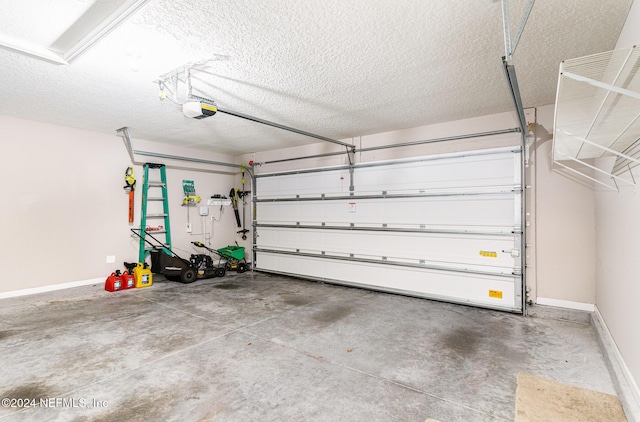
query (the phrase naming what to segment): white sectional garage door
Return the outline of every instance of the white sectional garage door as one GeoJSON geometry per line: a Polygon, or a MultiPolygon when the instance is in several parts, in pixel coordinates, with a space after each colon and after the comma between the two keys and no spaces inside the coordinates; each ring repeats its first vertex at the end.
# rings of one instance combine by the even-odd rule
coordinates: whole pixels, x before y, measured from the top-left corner
{"type": "Polygon", "coordinates": [[[521,251],[522,247],[521,200],[522,194],[520,149],[509,148],[479,151],[302,171],[256,175],[256,243],[254,249],[255,269],[342,284],[515,312],[522,312],[522,286],[521,251]]]}

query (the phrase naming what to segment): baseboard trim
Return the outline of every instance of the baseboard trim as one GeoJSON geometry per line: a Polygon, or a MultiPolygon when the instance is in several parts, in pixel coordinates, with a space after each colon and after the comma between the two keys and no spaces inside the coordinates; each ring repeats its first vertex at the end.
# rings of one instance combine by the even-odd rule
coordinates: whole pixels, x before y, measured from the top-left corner
{"type": "Polygon", "coordinates": [[[17,290],[13,291],[5,292],[0,292],[0,299],[24,296],[29,295],[53,291],[88,285],[95,284],[100,284],[104,283],[105,279],[103,278],[96,278],[92,279],[70,282],[50,285],[33,288],[17,290]]]}
{"type": "Polygon", "coordinates": [[[536,301],[537,304],[561,308],[571,309],[585,311],[590,312],[594,312],[595,308],[594,304],[585,303],[554,299],[538,297],[536,301]]]}
{"type": "Polygon", "coordinates": [[[640,390],[612,336],[599,310],[596,305],[595,311],[592,315],[592,322],[597,334],[598,341],[599,341],[604,353],[605,359],[612,375],[618,396],[623,406],[628,422],[640,422],[640,390]]]}

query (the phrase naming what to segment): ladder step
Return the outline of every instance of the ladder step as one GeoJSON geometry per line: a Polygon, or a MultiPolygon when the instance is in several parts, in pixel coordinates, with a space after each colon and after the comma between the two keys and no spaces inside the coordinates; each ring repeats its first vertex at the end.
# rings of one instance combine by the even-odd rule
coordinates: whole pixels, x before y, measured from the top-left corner
{"type": "MultiPolygon", "coordinates": [[[[151,248],[145,248],[145,252],[149,252],[155,249],[151,248]]],[[[169,249],[169,246],[166,244],[162,244],[162,245],[164,248],[169,249]]]]}
{"type": "Polygon", "coordinates": [[[147,201],[162,201],[166,200],[162,197],[155,197],[151,198],[147,198],[147,201]]]}
{"type": "Polygon", "coordinates": [[[149,218],[163,218],[168,216],[168,214],[147,214],[146,217],[149,218]]]}
{"type": "Polygon", "coordinates": [[[160,181],[149,181],[148,184],[149,187],[165,187],[165,183],[164,183],[160,181]]]}

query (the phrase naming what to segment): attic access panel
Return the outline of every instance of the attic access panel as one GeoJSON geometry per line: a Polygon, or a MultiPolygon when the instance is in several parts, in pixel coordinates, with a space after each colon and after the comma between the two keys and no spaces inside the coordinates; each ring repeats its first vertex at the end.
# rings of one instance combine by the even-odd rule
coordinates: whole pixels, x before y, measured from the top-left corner
{"type": "Polygon", "coordinates": [[[256,175],[256,220],[255,269],[340,284],[515,312],[523,313],[521,255],[522,248],[520,150],[509,148],[433,156],[411,159],[291,172],[256,175]]]}
{"type": "Polygon", "coordinates": [[[26,2],[14,1],[3,6],[3,14],[0,18],[0,47],[59,65],[68,65],[105,37],[112,31],[144,7],[151,0],[115,0],[103,1],[91,0],[79,1],[59,0],[55,2],[38,0],[26,2]],[[27,16],[33,25],[25,25],[24,21],[27,16]]]}

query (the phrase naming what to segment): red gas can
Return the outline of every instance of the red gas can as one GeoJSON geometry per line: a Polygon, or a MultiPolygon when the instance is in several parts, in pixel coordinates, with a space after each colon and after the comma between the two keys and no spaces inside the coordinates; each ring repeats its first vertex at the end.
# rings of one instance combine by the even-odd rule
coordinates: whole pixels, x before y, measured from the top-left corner
{"type": "Polygon", "coordinates": [[[123,288],[122,276],[119,270],[115,270],[117,271],[113,273],[107,277],[105,284],[105,290],[112,292],[122,290],[123,288]]]}
{"type": "Polygon", "coordinates": [[[133,274],[129,274],[127,270],[122,274],[121,278],[122,284],[122,289],[128,289],[135,288],[135,277],[133,274]]]}

